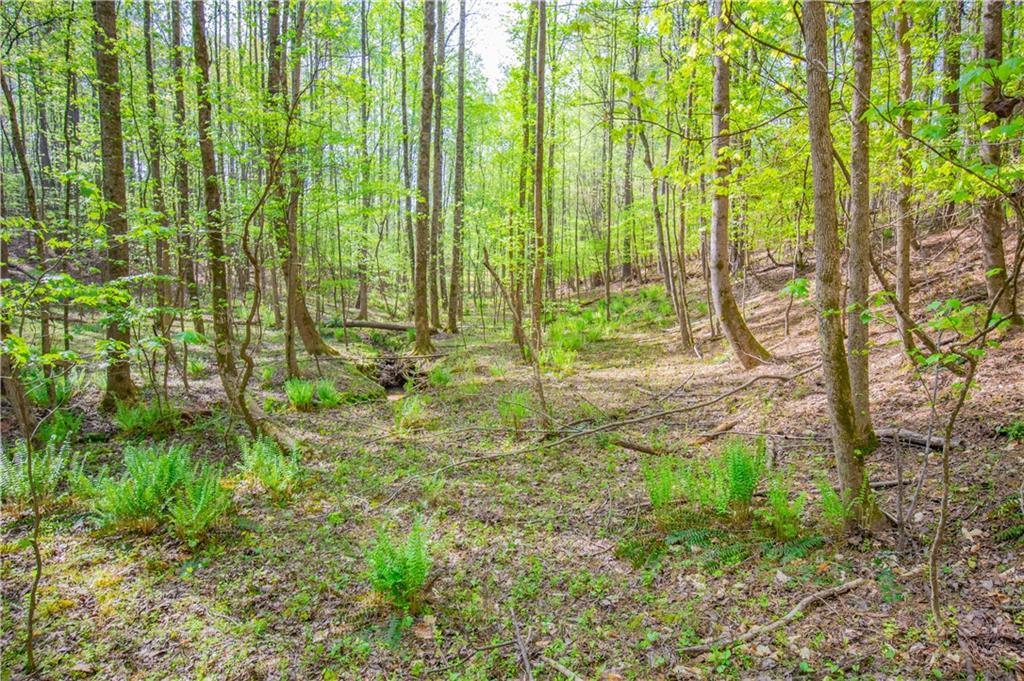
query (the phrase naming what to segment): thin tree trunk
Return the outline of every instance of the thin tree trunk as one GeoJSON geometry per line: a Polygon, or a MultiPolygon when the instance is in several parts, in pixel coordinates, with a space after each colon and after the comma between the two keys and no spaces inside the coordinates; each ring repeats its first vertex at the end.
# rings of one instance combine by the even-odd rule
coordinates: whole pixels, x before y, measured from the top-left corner
{"type": "Polygon", "coordinates": [[[405,38],[405,0],[400,0],[399,36],[401,56],[401,105],[403,169],[403,180],[406,191],[403,198],[404,214],[404,222],[408,246],[410,271],[410,283],[415,287],[415,272],[416,268],[415,247],[413,220],[414,211],[412,203],[412,194],[415,190],[412,180],[407,99],[407,58],[405,38]]]}
{"type": "Polygon", "coordinates": [[[448,330],[452,333],[458,333],[458,321],[462,305],[462,234],[464,210],[464,144],[465,52],[465,37],[466,9],[465,0],[459,0],[459,40],[458,57],[456,130],[455,147],[453,226],[450,292],[448,303],[448,330]]]}
{"type": "Polygon", "coordinates": [[[862,522],[870,524],[880,517],[867,496],[860,493],[866,484],[863,459],[855,449],[856,432],[848,366],[844,346],[842,318],[842,285],[838,223],[836,214],[832,139],[829,119],[830,95],[827,71],[827,29],[824,3],[819,0],[805,0],[803,17],[806,49],[809,135],[813,177],[816,271],[816,292],[818,308],[818,327],[824,379],[831,423],[834,454],[844,501],[855,507],[862,522]]]}
{"type": "MultiPolygon", "coordinates": [[[[148,173],[152,191],[153,209],[157,214],[164,232],[170,228],[164,197],[161,158],[161,148],[159,136],[158,116],[152,43],[152,0],[144,0],[144,20],[147,108],[149,119],[148,131],[149,143],[148,173]]],[[[175,317],[169,312],[172,302],[170,256],[166,237],[161,233],[156,240],[156,272],[158,279],[156,285],[156,300],[158,309],[156,315],[156,332],[159,337],[167,338],[175,317]]],[[[166,348],[166,360],[174,363],[174,347],[168,338],[166,348]]]]}
{"type": "Polygon", "coordinates": [[[445,49],[445,10],[443,0],[437,2],[436,58],[434,74],[433,153],[433,171],[431,183],[431,233],[430,237],[429,286],[431,326],[440,327],[440,299],[438,275],[440,233],[442,229],[443,187],[442,169],[443,161],[442,128],[442,115],[445,49]]]}
{"type": "MultiPolygon", "coordinates": [[[[538,354],[542,347],[544,280],[545,245],[544,210],[544,153],[545,75],[545,64],[547,45],[546,0],[537,0],[538,14],[538,40],[536,66],[536,126],[534,140],[534,174],[533,205],[534,241],[534,254],[532,316],[533,323],[532,327],[534,351],[538,354]]],[[[539,361],[539,357],[535,357],[534,362],[539,361]]]]}
{"type": "Polygon", "coordinates": [[[232,317],[229,304],[220,185],[218,178],[215,154],[211,136],[212,116],[209,75],[210,59],[205,33],[204,0],[192,0],[193,49],[199,73],[197,89],[198,128],[205,212],[204,216],[209,254],[215,358],[222,384],[231,409],[242,418],[254,434],[258,428],[257,417],[246,403],[244,396],[239,389],[239,381],[231,331],[232,317]]]}
{"type": "MultiPolygon", "coordinates": [[[[749,369],[768,361],[771,357],[749,330],[740,311],[733,293],[728,255],[729,245],[729,200],[728,185],[730,172],[729,91],[730,68],[728,59],[719,51],[726,48],[716,40],[714,66],[711,155],[715,160],[710,247],[710,274],[712,295],[723,332],[743,367],[749,369]]],[[[724,36],[728,34],[729,26],[725,19],[722,7],[724,0],[715,0],[717,21],[716,35],[724,36]]]]}
{"type": "MultiPolygon", "coordinates": [[[[911,271],[910,266],[911,247],[914,237],[914,219],[911,213],[912,179],[912,163],[910,151],[912,123],[909,113],[902,113],[899,118],[898,125],[902,140],[897,152],[900,166],[900,178],[897,189],[896,232],[896,300],[903,309],[910,312],[911,271]]],[[[909,20],[904,7],[900,6],[898,10],[896,31],[899,68],[900,104],[907,104],[912,99],[912,71],[911,48],[908,36],[909,20]]],[[[896,320],[906,353],[912,356],[916,350],[911,330],[906,320],[901,317],[896,320]]]]}
{"type": "Polygon", "coordinates": [[[172,29],[172,46],[171,65],[174,72],[175,90],[175,106],[174,110],[176,153],[176,159],[174,171],[177,195],[176,216],[176,230],[180,244],[179,269],[186,290],[194,328],[200,334],[205,332],[196,272],[192,239],[191,213],[189,203],[189,173],[185,150],[186,142],[185,132],[186,124],[184,89],[184,70],[182,56],[183,48],[181,29],[180,0],[172,0],[171,5],[172,29]]]}
{"type": "Polygon", "coordinates": [[[419,145],[417,163],[416,240],[415,247],[415,316],[416,334],[414,350],[418,354],[431,354],[433,350],[430,334],[430,323],[428,299],[428,262],[430,251],[430,214],[428,201],[430,180],[431,132],[433,106],[433,73],[436,0],[424,0],[424,16],[419,145]]]}
{"type": "MultiPolygon", "coordinates": [[[[990,303],[1007,285],[1007,270],[1002,236],[1005,225],[1005,215],[1004,200],[1002,196],[987,196],[980,199],[982,247],[985,281],[990,303]]],[[[999,65],[1003,60],[1003,1],[999,0],[984,0],[982,7],[983,59],[988,63],[999,65]]],[[[1001,165],[1001,151],[999,143],[986,134],[1001,125],[1002,121],[997,114],[983,120],[980,147],[981,160],[987,165],[998,170],[1001,165]]],[[[990,79],[982,82],[982,106],[988,112],[1002,95],[1002,83],[993,71],[990,79]]],[[[1022,321],[1014,308],[1015,297],[1007,288],[995,304],[995,312],[1018,324],[1022,321]]]]}
{"type": "MultiPolygon", "coordinates": [[[[96,25],[94,36],[94,50],[97,72],[97,87],[99,103],[100,135],[103,174],[102,193],[106,208],[104,219],[107,231],[106,282],[115,285],[129,274],[129,245],[127,240],[128,230],[123,137],[121,115],[121,90],[118,59],[116,26],[117,20],[115,3],[102,0],[92,0],[93,14],[96,25]]],[[[129,357],[126,352],[130,343],[130,329],[127,320],[118,320],[115,315],[107,326],[107,339],[111,346],[111,356],[108,364],[106,386],[102,402],[103,409],[112,409],[117,401],[130,401],[135,398],[136,390],[131,378],[129,357]]]]}
{"type": "Polygon", "coordinates": [[[872,31],[871,16],[872,8],[870,0],[857,0],[854,4],[854,86],[851,119],[850,203],[850,225],[847,239],[849,248],[848,265],[849,282],[847,322],[848,335],[847,350],[854,419],[854,439],[856,447],[865,451],[873,448],[875,440],[870,411],[869,384],[868,325],[863,316],[869,312],[870,240],[870,197],[869,130],[866,115],[870,106],[872,56],[872,31]]]}
{"type": "Polygon", "coordinates": [[[370,160],[368,148],[369,106],[370,85],[368,70],[368,47],[367,22],[368,4],[367,0],[362,0],[360,14],[360,71],[361,75],[360,112],[360,126],[361,152],[360,163],[362,183],[360,190],[362,207],[361,216],[361,225],[360,254],[357,269],[358,286],[357,303],[357,319],[364,320],[368,318],[368,265],[369,257],[367,241],[369,237],[369,217],[371,197],[369,191],[370,160]]]}

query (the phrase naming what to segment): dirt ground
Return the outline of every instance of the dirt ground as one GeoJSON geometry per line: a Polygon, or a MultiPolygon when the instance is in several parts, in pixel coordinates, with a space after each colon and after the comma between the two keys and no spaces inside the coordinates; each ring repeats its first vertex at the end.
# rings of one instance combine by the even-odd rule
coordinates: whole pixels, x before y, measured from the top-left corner
{"type": "MultiPolygon", "coordinates": [[[[506,679],[524,676],[524,651],[535,679],[780,678],[1024,678],[1024,553],[1020,542],[999,540],[1000,531],[1023,520],[1015,507],[1024,483],[1024,444],[999,435],[997,428],[1024,417],[1024,334],[1011,335],[989,351],[955,432],[963,446],[953,450],[950,519],[940,574],[945,621],[942,630],[929,614],[927,574],[921,569],[937,517],[941,491],[937,453],[932,452],[920,499],[901,548],[892,529],[872,535],[838,536],[822,527],[815,481],[832,470],[823,386],[815,370],[791,382],[763,380],[713,405],[574,438],[557,447],[540,447],[539,419],[532,411],[515,434],[497,410],[502,395],[530,393],[531,377],[506,337],[472,319],[465,335],[438,340],[451,381],[440,388],[424,381],[414,394],[301,413],[277,406],[274,417],[300,442],[305,478],[290,502],[280,506],[242,484],[234,489],[235,512],[211,540],[192,551],[167,534],[140,536],[99,535],[86,508],[72,499],[52,509],[43,522],[43,577],[36,646],[43,678],[164,679],[506,679]],[[650,514],[644,471],[664,456],[615,445],[616,438],[690,461],[707,458],[729,437],[764,438],[771,465],[808,497],[799,541],[778,547],[752,530],[725,527],[709,542],[669,541],[650,514]],[[436,577],[422,613],[405,621],[370,589],[365,555],[381,527],[403,533],[419,517],[429,530],[436,577]],[[710,639],[735,636],[778,619],[808,595],[858,578],[865,580],[845,593],[809,603],[803,615],[747,643],[698,655],[683,649],[710,639]],[[410,428],[396,423],[396,404],[414,397],[423,402],[423,417],[410,428]],[[702,444],[695,442],[724,424],[731,433],[702,444]]],[[[794,303],[788,337],[782,329],[786,301],[771,280],[760,291],[753,276],[744,312],[777,363],[743,373],[721,340],[708,341],[707,319],[695,318],[701,356],[681,351],[670,316],[629,314],[644,305],[637,289],[625,297],[623,319],[580,350],[571,366],[545,374],[544,388],[553,418],[567,433],[713,399],[761,373],[793,375],[817,362],[815,318],[809,302],[794,303]]],[[[872,325],[871,394],[875,426],[929,431],[931,374],[916,378],[892,329],[880,321],[872,325]]],[[[24,513],[3,517],[3,678],[19,678],[31,554],[18,544],[30,527],[24,513]]],[[[196,415],[167,437],[191,443],[196,455],[225,461],[228,474],[237,456],[232,427],[219,405],[216,377],[194,380],[185,408],[196,415]]],[[[915,294],[921,307],[929,299],[977,294],[978,267],[936,238],[915,294]]],[[[897,459],[908,479],[921,467],[925,450],[884,440],[867,462],[881,508],[895,509],[897,459]]],[[[99,417],[85,423],[93,465],[117,461],[124,440],[99,417]]],[[[272,376],[255,394],[268,405],[284,404],[280,382],[272,376]]],[[[940,420],[949,411],[948,379],[943,378],[936,407],[940,420]]],[[[320,370],[341,381],[337,360],[322,360],[320,370]]],[[[265,356],[273,361],[276,338],[268,334],[265,356]]]]}

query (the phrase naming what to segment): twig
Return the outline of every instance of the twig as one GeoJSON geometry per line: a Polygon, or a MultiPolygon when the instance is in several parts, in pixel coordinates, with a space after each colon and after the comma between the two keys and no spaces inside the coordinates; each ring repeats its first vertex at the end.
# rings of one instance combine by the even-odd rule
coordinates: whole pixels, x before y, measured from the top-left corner
{"type": "Polygon", "coordinates": [[[550,658],[542,655],[541,658],[544,662],[559,672],[568,679],[572,681],[583,681],[582,677],[581,677],[565,666],[550,658]]]}
{"type": "Polygon", "coordinates": [[[516,640],[508,640],[502,642],[476,648],[457,659],[453,662],[440,667],[436,667],[426,670],[431,673],[439,673],[464,664],[481,652],[503,648],[515,645],[516,640]]]}
{"type": "Polygon", "coordinates": [[[748,642],[756,638],[773,631],[796,619],[803,611],[816,601],[840,595],[859,587],[867,582],[867,578],[858,578],[838,586],[812,593],[801,600],[788,612],[782,617],[770,623],[752,628],[743,634],[733,638],[718,638],[697,645],[681,648],[679,652],[695,654],[704,653],[714,649],[730,648],[738,644],[748,642]]]}
{"type": "Polygon", "coordinates": [[[516,643],[524,670],[527,677],[528,681],[533,681],[532,669],[529,660],[529,655],[524,641],[521,635],[519,624],[512,607],[509,607],[509,611],[513,625],[516,643]]]}

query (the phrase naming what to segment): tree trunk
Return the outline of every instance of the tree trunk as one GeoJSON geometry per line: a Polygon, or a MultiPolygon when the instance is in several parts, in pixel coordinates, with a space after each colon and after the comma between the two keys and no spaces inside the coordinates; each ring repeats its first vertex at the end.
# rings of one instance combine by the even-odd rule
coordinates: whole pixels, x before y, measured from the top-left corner
{"type": "Polygon", "coordinates": [[[403,199],[404,221],[409,255],[410,275],[410,283],[415,287],[415,274],[416,266],[413,216],[412,193],[415,189],[412,181],[407,100],[407,59],[405,37],[405,0],[400,0],[399,36],[401,57],[401,116],[402,126],[403,180],[406,191],[403,199]]]}
{"type": "Polygon", "coordinates": [[[176,159],[174,171],[177,195],[176,216],[176,228],[181,250],[179,258],[179,268],[186,291],[194,328],[199,333],[204,333],[204,324],[200,302],[199,290],[196,274],[190,219],[191,213],[189,205],[189,174],[185,151],[186,143],[185,131],[186,127],[184,88],[184,69],[182,59],[182,45],[180,0],[172,0],[171,5],[172,29],[172,46],[171,65],[174,72],[175,90],[175,102],[174,115],[175,127],[176,159]]]}
{"type": "Polygon", "coordinates": [[[367,22],[368,4],[367,0],[362,0],[360,14],[360,71],[361,75],[360,112],[360,126],[361,152],[360,163],[362,183],[360,190],[362,207],[361,222],[360,254],[357,269],[358,286],[357,301],[357,319],[364,320],[368,318],[368,273],[369,255],[367,241],[369,237],[369,217],[371,197],[369,191],[370,159],[368,150],[369,118],[368,110],[370,87],[368,68],[368,47],[367,22]]]}
{"type": "MultiPolygon", "coordinates": [[[[534,171],[533,204],[534,246],[533,291],[532,310],[534,351],[538,353],[542,346],[544,279],[545,244],[544,213],[544,130],[545,98],[545,64],[547,44],[546,17],[547,12],[545,0],[537,0],[538,22],[538,38],[536,68],[536,125],[534,139],[534,171]]],[[[535,357],[535,362],[540,360],[535,357]]]]}
{"type": "Polygon", "coordinates": [[[866,483],[862,455],[854,449],[856,433],[849,375],[844,346],[842,318],[842,288],[838,223],[836,214],[832,139],[829,119],[830,95],[827,71],[827,29],[824,3],[819,0],[804,0],[804,27],[806,50],[809,134],[813,179],[816,270],[816,292],[818,308],[818,328],[824,378],[833,438],[833,445],[841,491],[846,503],[854,505],[861,520],[870,523],[879,515],[874,508],[864,506],[869,501],[861,492],[866,483]]]}
{"type": "MultiPolygon", "coordinates": [[[[914,219],[911,213],[912,179],[912,163],[910,151],[912,123],[909,113],[902,113],[898,120],[901,142],[897,152],[900,165],[900,178],[897,189],[896,232],[896,300],[903,309],[910,313],[911,272],[910,267],[911,244],[914,238],[914,219]]],[[[898,10],[896,32],[899,67],[900,103],[905,105],[912,99],[912,66],[910,41],[907,35],[909,28],[909,20],[904,7],[900,6],[898,10]]],[[[897,326],[907,353],[912,356],[916,350],[911,329],[904,318],[898,317],[897,326]]]]}
{"type": "MultiPolygon", "coordinates": [[[[1021,320],[1014,308],[1014,298],[1009,288],[1002,234],[1005,226],[1005,210],[1002,196],[986,196],[980,200],[981,226],[984,272],[989,304],[999,295],[994,311],[1018,324],[1021,320]]],[[[984,0],[982,7],[983,59],[988,63],[999,65],[1003,59],[1002,41],[1003,37],[1002,22],[1004,3],[1000,0],[984,0]]],[[[1001,164],[1001,151],[999,142],[985,135],[1003,123],[998,115],[991,115],[982,122],[982,139],[980,143],[981,162],[997,170],[1001,164]]],[[[991,79],[982,83],[982,106],[987,112],[1001,96],[1001,82],[993,71],[991,79]]]]}
{"type": "MultiPolygon", "coordinates": [[[[944,85],[942,101],[947,108],[948,124],[946,130],[947,139],[951,142],[948,153],[955,154],[956,145],[952,144],[959,128],[960,100],[961,35],[961,25],[964,8],[964,0],[946,0],[944,7],[946,26],[946,32],[943,48],[943,71],[944,85]]],[[[953,202],[948,202],[943,210],[943,218],[947,229],[952,228],[955,217],[956,207],[953,202]]]]}
{"type": "Polygon", "coordinates": [[[253,434],[258,430],[257,417],[247,404],[239,388],[239,380],[232,339],[232,319],[229,303],[220,187],[211,132],[212,124],[212,111],[209,79],[210,59],[205,33],[204,0],[192,0],[193,49],[199,73],[197,88],[198,130],[203,186],[206,231],[209,253],[215,359],[225,394],[232,411],[242,417],[253,434]]]}
{"type": "MultiPolygon", "coordinates": [[[[634,127],[639,116],[633,97],[628,95],[627,100],[628,117],[625,135],[625,148],[622,209],[630,226],[626,228],[623,240],[623,248],[621,268],[621,276],[623,285],[635,276],[632,254],[631,231],[635,221],[632,211],[632,205],[634,200],[633,183],[633,164],[635,149],[634,127]]],[[[634,23],[630,43],[631,58],[630,65],[630,77],[633,82],[637,82],[639,77],[640,0],[634,0],[634,23]]]]}
{"type": "Polygon", "coordinates": [[[415,315],[416,335],[414,349],[417,354],[432,354],[433,348],[430,337],[430,321],[428,305],[428,262],[430,251],[430,214],[428,200],[430,184],[431,130],[433,107],[433,73],[436,0],[424,0],[424,16],[419,145],[417,163],[417,174],[415,266],[415,315]]]}
{"type": "MultiPolygon", "coordinates": [[[[729,242],[729,202],[728,183],[730,171],[729,94],[730,67],[728,59],[719,52],[726,47],[716,40],[714,63],[711,154],[715,160],[710,247],[710,275],[713,301],[724,333],[742,366],[749,369],[768,361],[771,357],[748,329],[740,311],[732,290],[730,266],[728,258],[729,242]]],[[[724,36],[728,34],[729,26],[724,17],[723,0],[715,0],[715,13],[717,17],[716,35],[724,36]]]]}
{"type": "Polygon", "coordinates": [[[847,348],[851,390],[854,415],[855,447],[864,450],[872,449],[875,441],[870,412],[869,385],[868,324],[861,316],[869,312],[870,240],[870,195],[869,130],[866,115],[870,106],[872,56],[872,8],[870,0],[859,0],[853,4],[854,18],[854,86],[851,119],[850,203],[850,225],[847,239],[849,249],[848,264],[849,284],[847,322],[848,335],[847,348]]]}
{"type": "Polygon", "coordinates": [[[442,110],[445,49],[445,10],[443,0],[437,3],[436,58],[434,74],[433,153],[433,171],[431,183],[431,232],[430,237],[429,284],[431,326],[440,327],[440,300],[438,274],[440,232],[442,228],[443,186],[442,168],[443,164],[442,123],[442,110]]]}
{"type": "MultiPolygon", "coordinates": [[[[144,21],[147,109],[149,120],[148,130],[149,144],[148,171],[152,194],[153,209],[158,216],[164,233],[169,229],[169,224],[164,197],[161,161],[161,148],[159,136],[158,116],[152,43],[152,0],[144,0],[144,21]]],[[[158,279],[156,285],[156,296],[157,308],[155,330],[159,337],[167,338],[175,317],[170,312],[172,302],[170,256],[166,237],[161,233],[156,240],[156,272],[158,279]]],[[[174,361],[173,345],[168,338],[166,347],[168,361],[174,361]]]]}
{"type": "Polygon", "coordinates": [[[465,34],[466,12],[465,0],[459,0],[459,35],[457,89],[457,111],[455,147],[453,223],[450,292],[448,303],[448,330],[452,333],[458,333],[458,321],[462,303],[462,234],[464,210],[464,108],[465,86],[465,34]]]}
{"type": "MultiPolygon", "coordinates": [[[[27,206],[31,225],[30,229],[38,261],[36,265],[41,271],[46,269],[45,226],[44,203],[37,196],[33,179],[27,156],[25,140],[14,101],[12,88],[0,63],[0,81],[7,107],[11,130],[10,135],[18,165],[22,175],[27,206]]],[[[49,354],[51,350],[50,322],[48,308],[45,302],[40,302],[40,315],[41,349],[43,354],[49,354]]],[[[47,388],[50,401],[54,400],[54,388],[48,381],[47,388]]],[[[44,370],[48,379],[50,374],[47,366],[44,370]]],[[[44,166],[49,165],[48,158],[44,166]]]]}
{"type": "MultiPolygon", "coordinates": [[[[107,285],[119,286],[118,282],[129,274],[129,262],[128,223],[125,211],[127,206],[121,109],[121,87],[119,79],[116,26],[117,20],[115,3],[102,0],[92,0],[93,15],[96,25],[94,40],[100,125],[100,140],[103,174],[102,193],[106,208],[104,219],[107,233],[106,278],[107,285]]],[[[127,321],[117,319],[116,314],[107,327],[107,340],[111,345],[111,356],[108,364],[106,386],[102,402],[103,409],[113,409],[117,401],[132,401],[137,393],[130,374],[130,363],[126,351],[130,343],[130,328],[127,321]]]]}

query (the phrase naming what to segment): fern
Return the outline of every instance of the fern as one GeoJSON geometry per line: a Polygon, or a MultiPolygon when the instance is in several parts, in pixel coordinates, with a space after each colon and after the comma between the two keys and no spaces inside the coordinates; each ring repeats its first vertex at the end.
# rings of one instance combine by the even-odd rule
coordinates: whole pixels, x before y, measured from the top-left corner
{"type": "Polygon", "coordinates": [[[294,453],[290,456],[286,456],[275,442],[268,438],[261,437],[249,442],[243,442],[241,449],[241,462],[237,465],[245,477],[259,483],[271,496],[276,501],[280,502],[289,498],[301,472],[301,468],[294,453]]]}
{"type": "Polygon", "coordinates": [[[33,485],[40,505],[45,506],[58,497],[58,489],[66,471],[73,462],[68,440],[51,437],[43,448],[34,449],[32,459],[32,486],[29,482],[28,467],[28,451],[25,441],[18,441],[10,458],[0,449],[0,500],[3,506],[21,510],[31,502],[33,485]]]}
{"type": "Polygon", "coordinates": [[[424,595],[423,591],[432,563],[426,532],[420,521],[416,520],[404,541],[397,541],[382,529],[378,534],[377,541],[367,555],[370,571],[369,578],[373,589],[389,600],[399,609],[415,614],[424,595]]]}
{"type": "Polygon", "coordinates": [[[190,475],[190,450],[185,445],[171,445],[165,448],[143,447],[127,447],[124,454],[125,473],[118,479],[101,479],[97,485],[93,508],[101,527],[146,533],[154,531],[164,522],[168,508],[172,502],[177,489],[190,475]]]}
{"type": "Polygon", "coordinates": [[[309,381],[297,378],[291,378],[285,381],[284,387],[287,397],[291,405],[298,411],[306,411],[312,408],[316,390],[314,384],[309,381]]]}
{"type": "Polygon", "coordinates": [[[329,408],[337,406],[342,403],[342,396],[337,389],[332,381],[325,379],[319,379],[314,386],[316,400],[319,405],[329,408]]]}
{"type": "Polygon", "coordinates": [[[169,517],[179,537],[192,546],[198,545],[214,525],[229,508],[231,501],[231,494],[221,485],[221,477],[219,469],[209,466],[202,466],[191,472],[182,482],[178,491],[168,510],[169,517]]]}
{"type": "Polygon", "coordinates": [[[831,485],[825,477],[820,477],[816,483],[821,496],[822,520],[829,529],[836,532],[841,532],[851,517],[853,512],[854,503],[844,502],[840,495],[831,485]]]}
{"type": "Polygon", "coordinates": [[[768,507],[759,510],[758,514],[776,539],[786,542],[795,539],[799,534],[807,496],[801,492],[795,499],[790,500],[790,491],[782,475],[772,477],[767,495],[768,507]]]}

